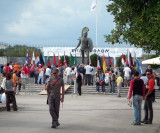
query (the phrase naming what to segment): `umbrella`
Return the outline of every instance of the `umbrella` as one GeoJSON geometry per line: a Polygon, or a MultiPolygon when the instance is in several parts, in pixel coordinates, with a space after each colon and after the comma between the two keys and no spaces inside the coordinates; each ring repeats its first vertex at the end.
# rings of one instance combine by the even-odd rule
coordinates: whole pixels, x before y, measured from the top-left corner
{"type": "Polygon", "coordinates": [[[160,57],[155,57],[157,58],[154,58],[142,61],[142,64],[151,64],[160,65],[160,57]]]}

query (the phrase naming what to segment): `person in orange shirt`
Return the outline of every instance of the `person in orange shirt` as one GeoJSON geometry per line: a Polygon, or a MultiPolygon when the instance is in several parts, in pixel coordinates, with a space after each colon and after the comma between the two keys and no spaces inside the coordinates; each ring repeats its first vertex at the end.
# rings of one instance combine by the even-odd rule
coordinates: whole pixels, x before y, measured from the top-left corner
{"type": "Polygon", "coordinates": [[[15,93],[17,88],[18,82],[17,71],[15,71],[12,76],[12,78],[14,86],[14,91],[15,93]]]}
{"type": "Polygon", "coordinates": [[[20,67],[18,63],[17,61],[13,67],[13,70],[16,71],[17,71],[21,68],[20,67]]]}

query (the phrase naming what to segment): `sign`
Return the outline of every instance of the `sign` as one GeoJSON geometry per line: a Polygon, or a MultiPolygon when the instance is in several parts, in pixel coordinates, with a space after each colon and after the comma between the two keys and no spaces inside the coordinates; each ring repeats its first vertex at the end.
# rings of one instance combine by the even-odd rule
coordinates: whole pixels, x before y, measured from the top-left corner
{"type": "MultiPolygon", "coordinates": [[[[127,54],[127,51],[131,51],[130,52],[133,58],[134,56],[138,57],[142,57],[142,48],[106,48],[100,47],[98,48],[93,48],[92,52],[90,52],[90,55],[94,54],[98,54],[99,56],[103,56],[103,55],[107,56],[109,55],[111,57],[119,57],[123,54],[127,54]]],[[[65,53],[65,55],[70,56],[70,52],[74,57],[76,55],[77,57],[81,57],[81,55],[80,48],[76,50],[75,51],[75,47],[43,47],[42,50],[44,52],[44,56],[53,56],[55,54],[57,57],[59,52],[59,56],[64,56],[64,51],[65,53]]]]}

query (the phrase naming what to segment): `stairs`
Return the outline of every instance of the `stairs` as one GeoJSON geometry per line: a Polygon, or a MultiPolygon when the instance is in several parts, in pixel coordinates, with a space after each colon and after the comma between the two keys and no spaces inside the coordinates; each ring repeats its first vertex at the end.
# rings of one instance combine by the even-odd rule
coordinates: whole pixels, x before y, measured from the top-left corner
{"type": "MultiPolygon", "coordinates": [[[[91,94],[96,95],[97,94],[102,94],[102,90],[100,86],[100,90],[99,93],[96,92],[96,86],[95,85],[93,86],[89,86],[83,85],[82,88],[82,94],[91,94]]],[[[122,97],[126,97],[127,99],[128,89],[130,88],[126,87],[122,87],[121,90],[121,95],[122,97]]],[[[106,87],[105,85],[106,95],[117,95],[117,88],[115,88],[115,93],[113,94],[109,93],[110,89],[107,85],[106,87]]],[[[73,84],[65,93],[66,94],[73,94],[74,88],[73,84]]],[[[156,89],[156,99],[160,99],[160,90],[156,89]]]]}

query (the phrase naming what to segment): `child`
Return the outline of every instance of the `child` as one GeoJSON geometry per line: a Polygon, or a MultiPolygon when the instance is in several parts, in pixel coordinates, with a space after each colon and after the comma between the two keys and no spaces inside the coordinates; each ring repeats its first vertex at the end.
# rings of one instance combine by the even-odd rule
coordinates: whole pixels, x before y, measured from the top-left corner
{"type": "Polygon", "coordinates": [[[121,97],[120,93],[122,85],[123,79],[119,74],[116,81],[117,83],[117,85],[118,95],[116,96],[121,97]]]}

